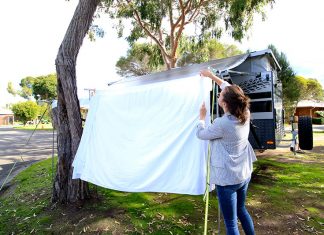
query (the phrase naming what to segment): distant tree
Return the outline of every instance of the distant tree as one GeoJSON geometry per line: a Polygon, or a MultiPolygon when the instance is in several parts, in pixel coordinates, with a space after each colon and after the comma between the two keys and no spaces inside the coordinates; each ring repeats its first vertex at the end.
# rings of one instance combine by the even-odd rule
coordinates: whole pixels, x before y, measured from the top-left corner
{"type": "Polygon", "coordinates": [[[324,111],[316,111],[314,112],[320,116],[320,117],[324,118],[324,111]]]}
{"type": "Polygon", "coordinates": [[[207,34],[203,36],[204,38],[202,41],[198,40],[194,37],[183,37],[179,44],[177,67],[181,67],[187,64],[198,63],[206,62],[210,60],[221,59],[221,58],[230,57],[236,55],[244,53],[238,49],[235,45],[229,45],[221,43],[207,34]]]}
{"type": "Polygon", "coordinates": [[[314,100],[321,101],[324,99],[324,93],[323,88],[321,84],[318,80],[313,78],[309,78],[308,80],[307,78],[307,86],[306,95],[305,99],[310,99],[314,100]]]}
{"type": "Polygon", "coordinates": [[[50,107],[47,103],[43,103],[43,104],[38,105],[38,111],[37,116],[41,117],[43,115],[42,121],[43,120],[51,120],[51,105],[50,107]]]}
{"type": "Polygon", "coordinates": [[[288,101],[292,101],[296,100],[299,95],[296,93],[297,85],[296,81],[295,80],[295,75],[296,75],[291,66],[286,56],[283,52],[279,52],[274,45],[269,45],[268,48],[271,49],[279,64],[281,68],[281,69],[278,73],[278,79],[282,82],[284,98],[288,101]]]}
{"type": "Polygon", "coordinates": [[[308,88],[307,83],[307,79],[301,76],[297,75],[295,78],[298,90],[297,94],[298,96],[295,101],[296,106],[301,100],[303,100],[307,99],[308,95],[307,92],[308,88]]]}
{"type": "Polygon", "coordinates": [[[299,102],[303,100],[323,100],[323,90],[321,84],[315,79],[308,79],[301,76],[296,76],[295,79],[297,86],[297,94],[298,96],[295,101],[291,102],[290,105],[289,110],[291,110],[291,114],[293,115],[294,114],[296,109],[299,102]]]}
{"type": "Polygon", "coordinates": [[[20,83],[21,90],[17,91],[18,94],[22,97],[26,99],[30,100],[32,96],[32,88],[35,78],[30,76],[23,78],[20,83]]]}
{"type": "Polygon", "coordinates": [[[281,71],[278,72],[278,79],[282,82],[283,92],[283,105],[286,112],[286,117],[288,118],[294,114],[297,106],[300,101],[310,99],[319,100],[323,99],[324,94],[323,89],[320,83],[315,79],[307,79],[301,76],[297,76],[293,70],[286,56],[283,52],[279,52],[274,45],[269,45],[268,48],[271,49],[278,62],[281,67],[281,71]]]}
{"type": "Polygon", "coordinates": [[[7,88],[7,92],[13,95],[14,96],[16,96],[17,93],[13,87],[13,86],[12,82],[8,82],[7,88]]]}
{"type": "Polygon", "coordinates": [[[35,119],[37,117],[38,111],[38,106],[35,102],[31,101],[28,101],[24,102],[20,102],[12,105],[12,108],[11,108],[16,118],[17,119],[23,122],[24,126],[28,121],[35,119]]]}
{"type": "Polygon", "coordinates": [[[41,99],[42,100],[52,100],[57,98],[57,79],[56,74],[48,74],[50,75],[42,76],[41,76],[34,78],[34,81],[32,85],[32,93],[35,99],[37,100],[41,99]]]}
{"type": "Polygon", "coordinates": [[[197,38],[202,40],[204,35],[207,33],[218,39],[224,31],[228,31],[234,39],[241,40],[246,32],[252,24],[255,13],[261,13],[264,17],[263,7],[268,4],[273,4],[275,0],[191,0],[185,1],[181,0],[177,1],[165,0],[152,0],[148,1],[138,0],[133,1],[125,0],[113,1],[113,6],[108,9],[109,14],[120,22],[117,28],[119,35],[122,36],[124,27],[123,20],[130,20],[132,27],[130,30],[130,34],[127,38],[128,42],[132,44],[142,38],[148,38],[153,41],[157,45],[161,52],[164,63],[168,69],[176,67],[178,49],[181,38],[186,28],[190,25],[196,26],[197,38]]]}
{"type": "Polygon", "coordinates": [[[156,71],[161,70],[164,66],[163,58],[159,49],[157,45],[149,43],[134,43],[131,47],[127,52],[127,57],[120,57],[116,64],[117,69],[117,73],[124,77],[135,76],[139,76],[147,74],[156,71]]]}
{"type": "Polygon", "coordinates": [[[268,48],[271,49],[281,68],[281,69],[278,73],[278,78],[282,83],[283,101],[283,105],[286,112],[286,116],[288,120],[291,115],[293,115],[295,109],[295,105],[300,96],[300,88],[302,85],[296,79],[295,73],[290,65],[290,64],[286,56],[283,52],[279,52],[274,45],[269,45],[268,48]]]}
{"type": "MultiPolygon", "coordinates": [[[[156,44],[148,43],[134,43],[128,51],[126,57],[122,57],[117,61],[116,66],[120,75],[125,77],[132,76],[138,76],[158,71],[165,70],[166,66],[163,60],[161,52],[156,44]]],[[[188,37],[183,37],[180,42],[177,54],[177,67],[181,67],[187,64],[205,62],[211,60],[237,55],[243,53],[234,45],[229,45],[223,44],[210,37],[206,36],[203,44],[194,38],[188,37]]]]}
{"type": "Polygon", "coordinates": [[[20,85],[21,89],[17,91],[15,91],[12,85],[12,81],[8,83],[7,90],[9,93],[14,95],[17,94],[24,98],[29,100],[33,97],[37,100],[41,99],[42,100],[49,100],[56,99],[57,95],[56,87],[57,85],[57,79],[56,74],[48,74],[50,75],[46,75],[35,77],[33,77],[29,76],[22,79],[19,85],[20,85]]]}

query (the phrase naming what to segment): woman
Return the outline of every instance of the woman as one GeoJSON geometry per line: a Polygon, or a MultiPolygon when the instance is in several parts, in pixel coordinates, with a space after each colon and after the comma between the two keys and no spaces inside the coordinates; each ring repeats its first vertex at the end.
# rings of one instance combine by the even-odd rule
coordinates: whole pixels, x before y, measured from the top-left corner
{"type": "Polygon", "coordinates": [[[249,98],[245,96],[242,90],[239,86],[230,84],[213,75],[209,70],[202,70],[200,76],[208,77],[216,82],[222,90],[219,97],[218,102],[219,106],[224,110],[224,115],[215,119],[211,125],[205,127],[206,108],[204,103],[200,109],[200,121],[197,127],[197,138],[211,141],[211,168],[210,183],[216,185],[217,193],[224,220],[226,227],[227,235],[239,234],[237,222],[237,217],[240,220],[245,234],[254,234],[254,228],[252,219],[245,207],[245,200],[248,186],[251,176],[253,168],[253,163],[256,159],[253,149],[248,140],[250,124],[249,98]]]}

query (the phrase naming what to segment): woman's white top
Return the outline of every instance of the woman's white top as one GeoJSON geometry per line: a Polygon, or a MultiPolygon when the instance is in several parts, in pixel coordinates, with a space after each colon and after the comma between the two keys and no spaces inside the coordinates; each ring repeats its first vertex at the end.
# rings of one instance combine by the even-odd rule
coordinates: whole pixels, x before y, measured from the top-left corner
{"type": "Polygon", "coordinates": [[[210,176],[210,183],[222,186],[238,184],[241,183],[250,177],[253,170],[253,162],[257,160],[253,149],[248,140],[250,128],[250,117],[246,120],[245,124],[241,124],[237,118],[229,113],[225,113],[222,117],[216,118],[212,124],[206,127],[202,120],[197,126],[197,130],[196,134],[199,139],[207,140],[211,140],[211,153],[210,176]]]}

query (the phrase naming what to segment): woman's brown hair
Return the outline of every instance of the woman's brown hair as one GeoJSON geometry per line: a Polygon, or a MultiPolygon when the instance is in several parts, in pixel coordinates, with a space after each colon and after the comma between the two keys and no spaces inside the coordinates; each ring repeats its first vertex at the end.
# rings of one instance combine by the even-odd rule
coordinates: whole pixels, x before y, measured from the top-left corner
{"type": "Polygon", "coordinates": [[[225,87],[223,94],[223,100],[226,104],[229,112],[233,115],[238,118],[241,124],[244,124],[248,118],[248,110],[250,106],[250,99],[246,96],[245,96],[243,91],[239,86],[235,85],[233,85],[225,87]]]}

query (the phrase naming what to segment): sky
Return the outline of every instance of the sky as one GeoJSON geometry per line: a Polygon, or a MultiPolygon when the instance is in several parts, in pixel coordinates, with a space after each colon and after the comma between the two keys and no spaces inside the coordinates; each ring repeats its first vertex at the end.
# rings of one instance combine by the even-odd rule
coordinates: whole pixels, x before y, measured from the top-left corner
{"type": "MultiPolygon", "coordinates": [[[[15,102],[19,99],[7,93],[6,88],[10,80],[18,90],[20,80],[28,76],[40,76],[55,73],[55,60],[57,52],[72,17],[78,1],[74,0],[67,1],[63,0],[18,0],[14,1],[0,1],[0,26],[1,30],[0,45],[0,65],[1,69],[0,82],[0,108],[6,104],[15,102]]],[[[234,41],[226,35],[220,40],[224,43],[235,44],[243,51],[249,50],[253,51],[266,49],[269,44],[275,45],[278,50],[285,53],[291,65],[296,73],[307,78],[315,78],[319,80],[324,88],[324,33],[323,28],[324,16],[323,12],[324,6],[324,0],[277,0],[272,9],[267,7],[267,19],[263,22],[260,16],[256,16],[252,28],[248,31],[248,36],[239,43],[234,41]]],[[[77,83],[79,97],[88,97],[88,89],[105,89],[108,82],[120,79],[116,73],[115,64],[119,57],[126,55],[128,44],[123,38],[118,38],[109,18],[103,15],[94,22],[104,29],[106,33],[104,38],[97,38],[94,43],[85,38],[77,59],[77,83]]]]}

